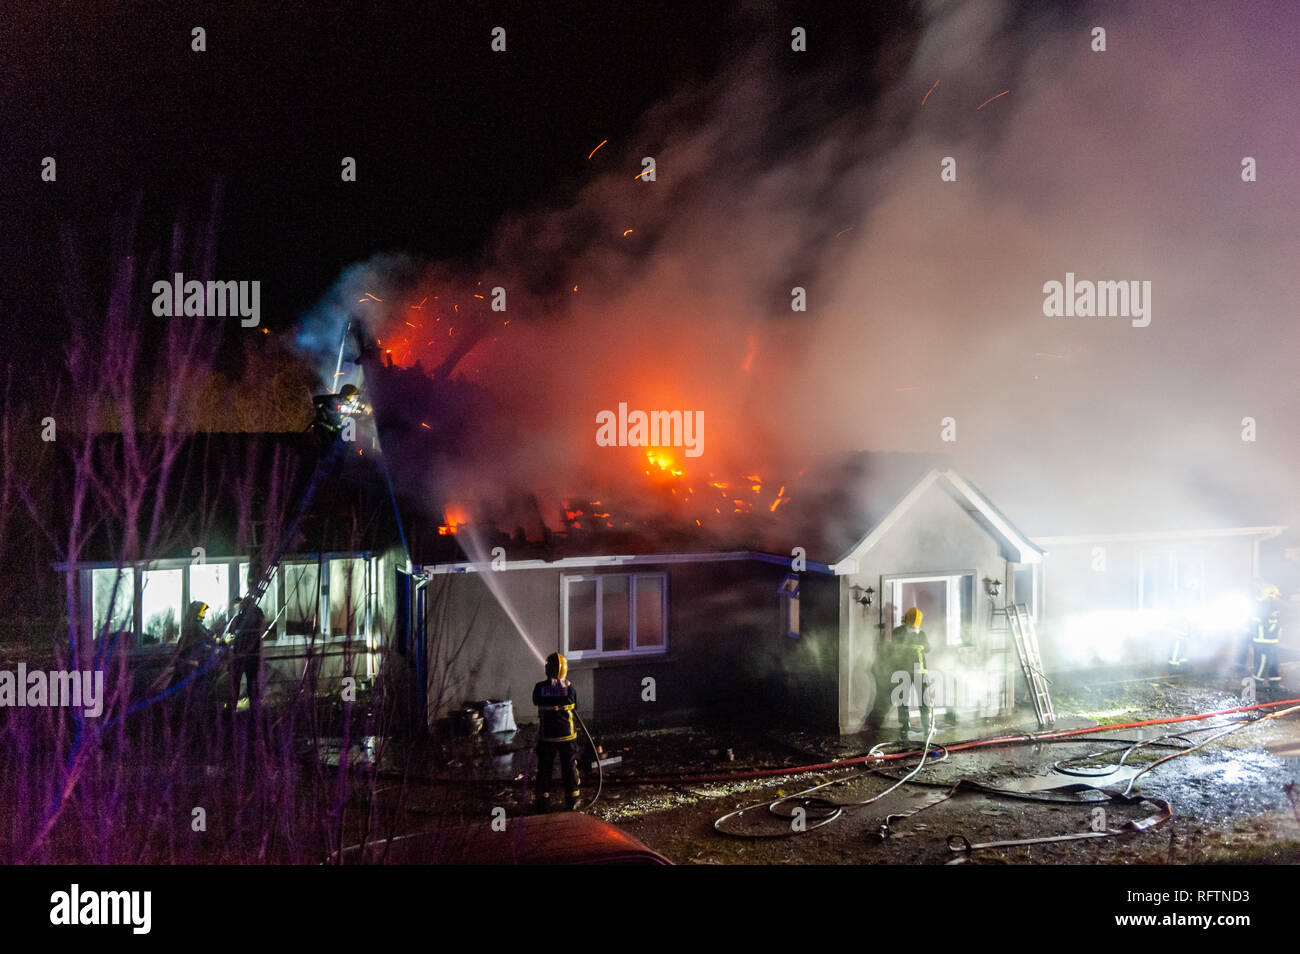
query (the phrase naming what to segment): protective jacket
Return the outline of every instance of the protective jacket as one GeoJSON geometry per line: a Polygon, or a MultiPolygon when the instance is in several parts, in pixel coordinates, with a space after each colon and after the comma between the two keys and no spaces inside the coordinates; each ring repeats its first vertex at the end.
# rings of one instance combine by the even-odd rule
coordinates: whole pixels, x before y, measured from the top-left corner
{"type": "Polygon", "coordinates": [[[1251,622],[1254,643],[1276,644],[1280,637],[1279,633],[1280,627],[1279,612],[1273,600],[1264,600],[1257,603],[1251,622]]]}
{"type": "Polygon", "coordinates": [[[547,679],[536,684],[533,691],[533,703],[538,708],[540,720],[538,742],[567,742],[577,739],[574,711],[577,703],[576,689],[567,680],[547,679]]]}
{"type": "Polygon", "coordinates": [[[898,668],[909,673],[913,672],[914,667],[919,667],[919,673],[926,673],[926,656],[930,649],[928,638],[923,630],[915,630],[905,625],[900,625],[892,631],[891,640],[892,652],[895,664],[898,668]]]}

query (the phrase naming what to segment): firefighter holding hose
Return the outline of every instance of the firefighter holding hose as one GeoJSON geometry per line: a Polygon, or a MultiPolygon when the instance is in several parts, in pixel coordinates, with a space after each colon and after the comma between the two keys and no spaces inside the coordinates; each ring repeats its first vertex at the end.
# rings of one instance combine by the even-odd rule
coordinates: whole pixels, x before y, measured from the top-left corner
{"type": "Polygon", "coordinates": [[[909,686],[915,686],[920,706],[922,732],[928,740],[933,723],[933,714],[926,685],[926,656],[930,649],[929,641],[921,626],[923,615],[920,609],[914,606],[907,610],[903,617],[903,623],[893,630],[891,636],[891,648],[896,670],[906,673],[908,678],[902,684],[903,693],[897,707],[902,739],[907,739],[910,732],[909,686]]]}
{"type": "Polygon", "coordinates": [[[577,768],[576,753],[577,730],[575,720],[577,692],[567,678],[567,662],[564,656],[557,652],[549,655],[545,662],[546,679],[536,684],[533,691],[533,702],[538,708],[540,721],[537,744],[537,770],[535,798],[537,811],[545,811],[549,806],[549,793],[555,761],[558,757],[565,790],[566,804],[569,810],[576,810],[580,794],[580,781],[577,768]]]}

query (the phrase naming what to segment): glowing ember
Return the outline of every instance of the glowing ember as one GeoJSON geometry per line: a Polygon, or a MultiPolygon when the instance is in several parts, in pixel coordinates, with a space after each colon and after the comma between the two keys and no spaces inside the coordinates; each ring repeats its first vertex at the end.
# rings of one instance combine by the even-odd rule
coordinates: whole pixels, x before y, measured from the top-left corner
{"type": "Polygon", "coordinates": [[[976,109],[979,110],[993,101],[1010,92],[1009,90],[1004,90],[987,100],[976,109]]]}
{"type": "Polygon", "coordinates": [[[922,100],[921,105],[924,106],[929,96],[939,84],[940,80],[936,80],[936,82],[925,95],[922,100]]]}
{"type": "Polygon", "coordinates": [[[590,160],[599,149],[609,141],[606,139],[596,146],[589,154],[588,159],[590,160]]]}

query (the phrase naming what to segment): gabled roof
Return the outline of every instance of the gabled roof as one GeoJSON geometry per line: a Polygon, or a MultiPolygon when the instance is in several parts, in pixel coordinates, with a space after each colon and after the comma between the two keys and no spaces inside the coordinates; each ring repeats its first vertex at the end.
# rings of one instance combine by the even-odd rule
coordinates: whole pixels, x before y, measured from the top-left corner
{"type": "Polygon", "coordinates": [[[1044,552],[1037,546],[968,481],[951,469],[941,470],[934,467],[836,563],[831,566],[838,573],[856,572],[856,562],[874,547],[904,515],[936,485],[943,487],[988,532],[993,535],[1009,550],[1015,563],[1040,563],[1044,552]]]}

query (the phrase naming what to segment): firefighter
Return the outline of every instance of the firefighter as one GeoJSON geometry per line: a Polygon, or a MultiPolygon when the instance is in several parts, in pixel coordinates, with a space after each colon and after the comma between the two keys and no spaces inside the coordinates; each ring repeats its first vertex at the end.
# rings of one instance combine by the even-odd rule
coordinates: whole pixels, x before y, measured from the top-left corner
{"type": "Polygon", "coordinates": [[[926,684],[926,655],[930,649],[929,641],[921,626],[923,615],[920,609],[914,606],[905,612],[902,623],[892,631],[891,640],[892,656],[896,670],[908,674],[902,685],[903,694],[897,708],[900,726],[901,737],[906,740],[910,733],[909,687],[915,687],[920,705],[922,731],[928,740],[933,724],[933,715],[926,684]]]}
{"type": "Polygon", "coordinates": [[[567,678],[567,660],[558,652],[549,655],[545,662],[546,679],[536,684],[533,691],[533,702],[539,710],[539,728],[537,744],[537,773],[535,795],[537,811],[545,811],[549,805],[549,790],[552,780],[554,762],[558,757],[565,788],[566,805],[570,811],[576,809],[580,795],[580,783],[577,766],[575,710],[577,703],[577,693],[567,678]]]}
{"type": "Polygon", "coordinates": [[[175,685],[199,670],[209,659],[217,647],[215,640],[204,622],[209,606],[204,601],[196,600],[190,603],[183,621],[173,672],[172,685],[175,685]]]}
{"type": "Polygon", "coordinates": [[[319,433],[325,445],[332,444],[343,428],[343,414],[354,414],[360,410],[359,399],[359,391],[353,384],[347,384],[337,393],[319,395],[313,398],[315,417],[312,425],[319,433]]]}
{"type": "Polygon", "coordinates": [[[241,679],[246,677],[250,710],[256,713],[259,704],[261,648],[262,635],[266,628],[265,615],[250,594],[241,602],[238,614],[233,625],[230,704],[232,709],[237,709],[240,696],[241,679]]]}
{"type": "Polygon", "coordinates": [[[1270,584],[1260,584],[1258,596],[1253,612],[1250,626],[1255,655],[1254,677],[1267,698],[1272,697],[1280,687],[1279,655],[1280,619],[1278,604],[1280,592],[1277,586],[1270,584]]]}

